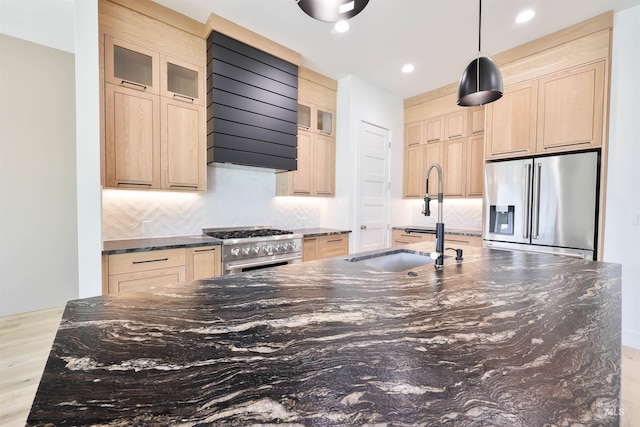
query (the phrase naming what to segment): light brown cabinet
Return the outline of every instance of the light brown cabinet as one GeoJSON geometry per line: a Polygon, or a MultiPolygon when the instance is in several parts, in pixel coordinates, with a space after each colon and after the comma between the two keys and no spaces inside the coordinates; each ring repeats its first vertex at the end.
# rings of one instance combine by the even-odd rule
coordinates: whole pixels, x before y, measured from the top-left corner
{"type": "Polygon", "coordinates": [[[187,281],[191,281],[213,277],[217,277],[221,275],[221,246],[201,246],[203,247],[186,248],[187,281]]]}
{"type": "Polygon", "coordinates": [[[487,118],[486,159],[501,158],[553,152],[563,152],[601,146],[604,120],[605,68],[604,60],[555,73],[542,78],[522,83],[505,88],[505,94],[502,99],[487,106],[487,118]]]}
{"type": "Polygon", "coordinates": [[[185,249],[169,249],[164,250],[136,252],[108,255],[107,267],[108,285],[107,290],[108,294],[138,289],[152,285],[156,285],[186,282],[185,249]]]}
{"type": "MultiPolygon", "coordinates": [[[[414,146],[405,149],[404,157],[403,186],[403,198],[423,198],[425,194],[426,175],[429,166],[433,163],[437,163],[443,165],[443,142],[431,143],[426,145],[414,146]]],[[[431,173],[429,184],[429,196],[435,196],[438,192],[438,188],[437,171],[434,169],[431,173]]]]}
{"type": "Polygon", "coordinates": [[[103,293],[108,294],[131,290],[141,289],[156,285],[179,283],[210,277],[221,276],[221,246],[199,246],[201,247],[167,249],[103,255],[103,274],[105,282],[103,286],[103,293]]]}
{"type": "Polygon", "coordinates": [[[276,196],[297,196],[330,197],[335,196],[335,158],[336,154],[335,137],[335,110],[330,106],[335,106],[337,91],[308,79],[317,79],[324,82],[324,77],[308,71],[302,71],[299,80],[298,126],[297,170],[288,172],[280,172],[276,174],[276,196]]]}
{"type": "Polygon", "coordinates": [[[105,89],[105,135],[106,143],[105,147],[106,187],[147,189],[160,188],[160,129],[158,125],[160,120],[160,96],[123,86],[107,83],[105,89]]]}
{"type": "Polygon", "coordinates": [[[328,135],[299,130],[298,134],[297,171],[281,172],[276,175],[276,195],[331,197],[335,195],[335,138],[328,135]]]}
{"type": "Polygon", "coordinates": [[[337,234],[318,236],[303,237],[303,247],[302,258],[303,262],[346,255],[349,253],[349,236],[347,233],[337,234]]]}
{"type": "Polygon", "coordinates": [[[394,229],[392,231],[392,247],[403,247],[407,245],[415,243],[424,242],[435,241],[435,234],[405,233],[404,230],[394,229]]]}
{"type": "Polygon", "coordinates": [[[604,61],[600,61],[595,63],[551,75],[538,81],[537,153],[542,153],[562,150],[563,151],[601,146],[602,142],[605,76],[604,61]]]}
{"type": "Polygon", "coordinates": [[[467,120],[468,112],[465,108],[463,110],[448,114],[444,116],[445,141],[446,141],[458,138],[462,138],[467,136],[467,120]]]}
{"type": "MultiPolygon", "coordinates": [[[[405,233],[404,230],[398,229],[392,229],[392,237],[393,247],[403,247],[414,243],[425,242],[435,242],[436,238],[435,234],[405,233]]],[[[445,245],[449,244],[454,245],[458,244],[462,245],[478,247],[482,247],[482,241],[481,237],[475,236],[468,236],[456,234],[450,234],[445,232],[445,245]]]]}
{"type": "Polygon", "coordinates": [[[498,101],[488,104],[486,110],[486,153],[487,159],[525,155],[534,153],[536,149],[537,96],[537,80],[506,87],[503,97],[498,101]]]}
{"type": "Polygon", "coordinates": [[[444,139],[444,117],[441,116],[428,119],[424,122],[424,126],[426,129],[426,139],[425,143],[433,143],[445,140],[444,139]]]}
{"type": "Polygon", "coordinates": [[[205,130],[206,120],[204,109],[204,68],[164,54],[158,51],[105,34],[104,44],[105,90],[105,151],[104,155],[105,187],[114,188],[161,189],[170,190],[204,191],[206,186],[205,130]]]}
{"type": "MultiPolygon", "coordinates": [[[[429,166],[434,162],[440,164],[443,170],[443,189],[445,197],[482,197],[482,186],[484,162],[484,137],[485,111],[484,107],[465,109],[420,122],[405,125],[405,139],[403,181],[403,198],[424,198],[426,174],[429,166]],[[482,145],[480,150],[478,146],[479,140],[482,145]],[[432,140],[428,141],[430,132],[432,140]],[[427,129],[426,135],[422,132],[427,129]],[[478,186],[478,174],[480,174],[478,186]]],[[[436,197],[438,193],[437,173],[433,170],[429,180],[429,196],[436,197]]]]}

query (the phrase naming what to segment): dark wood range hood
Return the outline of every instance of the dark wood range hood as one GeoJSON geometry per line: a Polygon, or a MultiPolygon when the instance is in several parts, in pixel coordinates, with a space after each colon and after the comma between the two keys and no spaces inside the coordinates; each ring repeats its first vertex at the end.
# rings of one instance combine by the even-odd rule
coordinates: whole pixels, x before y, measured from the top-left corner
{"type": "Polygon", "coordinates": [[[229,163],[280,170],[297,170],[297,123],[298,93],[298,66],[276,57],[218,32],[213,31],[207,39],[207,162],[229,163]]]}

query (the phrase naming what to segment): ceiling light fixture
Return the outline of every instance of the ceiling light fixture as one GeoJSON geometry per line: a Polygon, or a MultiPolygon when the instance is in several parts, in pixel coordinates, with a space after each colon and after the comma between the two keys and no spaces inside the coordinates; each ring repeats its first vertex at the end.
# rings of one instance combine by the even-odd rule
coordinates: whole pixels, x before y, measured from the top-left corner
{"type": "Polygon", "coordinates": [[[352,18],[361,12],[365,7],[369,0],[296,0],[299,7],[308,15],[315,19],[326,22],[335,22],[352,18]]]}
{"type": "Polygon", "coordinates": [[[535,15],[535,11],[531,10],[532,9],[527,9],[518,14],[515,20],[516,23],[524,23],[530,21],[535,15]]]}
{"type": "Polygon", "coordinates": [[[478,52],[477,56],[465,69],[459,83],[457,104],[461,106],[480,106],[494,101],[502,97],[504,91],[502,77],[498,67],[491,57],[481,53],[481,26],[482,0],[479,0],[478,48],[478,52]]]}
{"type": "Polygon", "coordinates": [[[402,72],[407,73],[409,73],[413,71],[414,70],[414,66],[411,64],[407,64],[402,67],[402,72]]]}

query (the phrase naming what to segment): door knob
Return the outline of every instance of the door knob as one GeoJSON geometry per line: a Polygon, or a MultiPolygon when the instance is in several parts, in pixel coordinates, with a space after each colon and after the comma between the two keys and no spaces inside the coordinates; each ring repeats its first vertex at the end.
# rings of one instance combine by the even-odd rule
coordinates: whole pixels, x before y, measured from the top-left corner
{"type": "Polygon", "coordinates": [[[363,229],[367,229],[367,226],[366,225],[362,225],[361,224],[360,229],[365,230],[363,229]]]}

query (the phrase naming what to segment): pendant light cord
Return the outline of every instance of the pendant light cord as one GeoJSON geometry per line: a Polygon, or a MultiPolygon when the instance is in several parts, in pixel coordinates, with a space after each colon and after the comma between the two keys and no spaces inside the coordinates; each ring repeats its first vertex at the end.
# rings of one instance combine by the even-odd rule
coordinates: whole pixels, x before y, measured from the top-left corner
{"type": "Polygon", "coordinates": [[[479,22],[478,29],[479,27],[478,46],[478,52],[482,51],[481,50],[481,23],[482,5],[482,0],[479,0],[479,22]]]}

